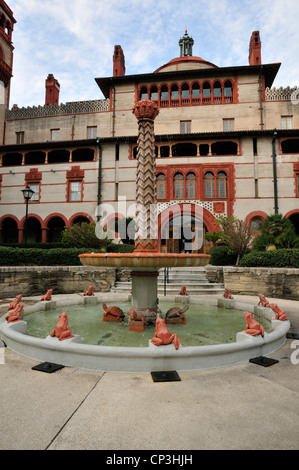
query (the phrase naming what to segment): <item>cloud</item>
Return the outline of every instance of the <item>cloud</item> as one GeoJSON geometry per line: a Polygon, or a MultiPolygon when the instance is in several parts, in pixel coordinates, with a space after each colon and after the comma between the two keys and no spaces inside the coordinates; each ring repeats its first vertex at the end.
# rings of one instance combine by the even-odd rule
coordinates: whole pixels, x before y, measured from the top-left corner
{"type": "Polygon", "coordinates": [[[282,62],[282,67],[275,82],[276,86],[299,85],[299,67],[297,63],[297,45],[299,41],[299,32],[297,16],[297,0],[265,0],[261,3],[254,0],[189,0],[185,3],[178,0],[88,0],[72,0],[71,5],[69,0],[12,0],[10,5],[17,21],[13,32],[14,52],[14,68],[11,92],[11,102],[22,106],[44,104],[44,81],[49,73],[53,73],[61,85],[61,102],[103,98],[94,80],[97,76],[112,76],[112,60],[114,45],[120,44],[124,50],[127,74],[152,72],[179,54],[178,42],[186,28],[195,41],[193,53],[220,66],[247,65],[249,41],[252,31],[260,30],[262,44],[262,58],[264,63],[282,62]]]}

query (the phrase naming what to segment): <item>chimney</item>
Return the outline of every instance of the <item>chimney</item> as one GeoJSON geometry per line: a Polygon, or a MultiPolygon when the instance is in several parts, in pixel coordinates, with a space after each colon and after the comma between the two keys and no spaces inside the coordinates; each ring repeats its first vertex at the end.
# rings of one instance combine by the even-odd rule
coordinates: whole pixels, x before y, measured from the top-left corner
{"type": "Polygon", "coordinates": [[[59,104],[59,100],[60,86],[59,82],[54,78],[53,74],[49,74],[46,80],[46,88],[45,105],[52,105],[59,104]]]}
{"type": "Polygon", "coordinates": [[[123,51],[120,45],[116,45],[114,48],[113,63],[113,76],[121,76],[125,75],[126,68],[125,67],[125,59],[123,51]]]}
{"type": "Polygon", "coordinates": [[[260,65],[261,63],[261,43],[260,38],[259,31],[254,31],[251,36],[249,47],[249,65],[260,65]]]}

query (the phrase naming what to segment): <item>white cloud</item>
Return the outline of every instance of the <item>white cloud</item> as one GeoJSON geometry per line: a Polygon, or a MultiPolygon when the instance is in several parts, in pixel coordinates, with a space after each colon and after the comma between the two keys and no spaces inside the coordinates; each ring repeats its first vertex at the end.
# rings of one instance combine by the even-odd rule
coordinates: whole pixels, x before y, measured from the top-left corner
{"type": "Polygon", "coordinates": [[[276,86],[299,85],[299,67],[297,61],[299,34],[297,15],[297,0],[265,0],[261,3],[254,0],[190,0],[184,3],[177,0],[85,0],[7,0],[17,21],[13,35],[14,47],[14,76],[12,80],[11,104],[16,103],[20,106],[44,104],[44,83],[48,73],[53,73],[61,85],[61,102],[101,98],[101,93],[94,81],[95,77],[112,76],[112,60],[114,45],[120,44],[124,50],[127,74],[151,72],[179,54],[178,40],[183,35],[186,28],[195,41],[193,53],[219,66],[248,65],[248,46],[252,31],[259,30],[261,35],[263,63],[282,62],[282,67],[275,82],[276,86]]]}

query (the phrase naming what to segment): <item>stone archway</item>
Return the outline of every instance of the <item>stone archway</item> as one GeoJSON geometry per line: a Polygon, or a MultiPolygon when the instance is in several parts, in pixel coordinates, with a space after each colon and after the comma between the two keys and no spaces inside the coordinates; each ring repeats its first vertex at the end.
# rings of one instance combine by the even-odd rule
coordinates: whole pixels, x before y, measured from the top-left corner
{"type": "Polygon", "coordinates": [[[158,223],[158,243],[159,251],[163,252],[180,253],[205,253],[210,247],[210,243],[205,242],[205,232],[219,231],[219,227],[216,219],[213,214],[203,207],[193,203],[181,204],[170,205],[159,214],[158,223]]]}

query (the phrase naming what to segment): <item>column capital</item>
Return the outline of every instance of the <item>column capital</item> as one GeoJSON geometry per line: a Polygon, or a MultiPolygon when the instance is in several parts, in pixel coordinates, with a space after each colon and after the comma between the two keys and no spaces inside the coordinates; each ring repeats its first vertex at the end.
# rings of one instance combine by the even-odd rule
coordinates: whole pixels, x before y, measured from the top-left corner
{"type": "Polygon", "coordinates": [[[159,109],[157,104],[154,102],[150,100],[142,100],[137,102],[132,111],[138,121],[141,120],[152,120],[152,121],[156,118],[159,113],[159,109]]]}

